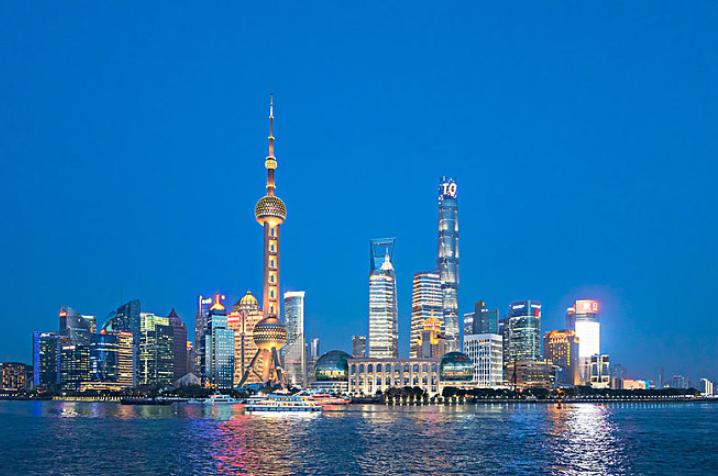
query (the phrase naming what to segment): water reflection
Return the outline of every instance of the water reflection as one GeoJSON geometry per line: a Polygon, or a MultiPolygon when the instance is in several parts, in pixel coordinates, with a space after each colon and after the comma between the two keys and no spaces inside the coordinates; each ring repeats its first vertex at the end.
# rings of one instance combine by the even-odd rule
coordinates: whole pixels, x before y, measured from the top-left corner
{"type": "Polygon", "coordinates": [[[565,475],[608,474],[629,474],[628,461],[615,425],[611,420],[612,410],[611,406],[600,404],[576,404],[564,406],[561,410],[552,405],[547,406],[547,414],[550,425],[547,431],[547,442],[554,462],[553,469],[559,474],[565,475]]]}
{"type": "Polygon", "coordinates": [[[354,405],[333,409],[316,418],[264,417],[245,415],[241,405],[206,406],[202,405],[130,406],[113,403],[63,402],[0,402],[0,440],[5,458],[0,460],[0,474],[55,474],[66,475],[95,474],[189,474],[206,475],[229,474],[443,474],[599,475],[654,474],[657,467],[665,474],[685,474],[687,469],[699,468],[707,474],[718,474],[714,434],[718,434],[718,405],[663,404],[567,405],[560,410],[551,405],[510,403],[455,406],[397,407],[354,405]]]}

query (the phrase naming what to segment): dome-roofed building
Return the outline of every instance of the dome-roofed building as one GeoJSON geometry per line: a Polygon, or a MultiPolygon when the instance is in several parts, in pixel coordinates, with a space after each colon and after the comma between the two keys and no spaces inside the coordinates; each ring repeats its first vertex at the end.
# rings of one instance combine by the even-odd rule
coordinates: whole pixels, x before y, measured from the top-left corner
{"type": "Polygon", "coordinates": [[[311,387],[328,393],[339,394],[345,394],[348,390],[349,366],[348,360],[352,358],[348,353],[338,350],[332,350],[322,355],[316,362],[314,366],[315,376],[315,381],[311,387]]]}
{"type": "Polygon", "coordinates": [[[254,295],[248,290],[244,296],[235,304],[235,308],[240,307],[258,308],[258,301],[254,295]]]}
{"type": "Polygon", "coordinates": [[[451,352],[444,355],[440,363],[440,379],[445,386],[447,381],[448,382],[463,384],[473,381],[473,364],[471,360],[466,354],[459,352],[451,352]]]}
{"type": "Polygon", "coordinates": [[[348,353],[338,350],[334,350],[326,353],[319,358],[315,365],[315,377],[317,381],[346,381],[348,378],[348,359],[352,359],[348,353]]]}

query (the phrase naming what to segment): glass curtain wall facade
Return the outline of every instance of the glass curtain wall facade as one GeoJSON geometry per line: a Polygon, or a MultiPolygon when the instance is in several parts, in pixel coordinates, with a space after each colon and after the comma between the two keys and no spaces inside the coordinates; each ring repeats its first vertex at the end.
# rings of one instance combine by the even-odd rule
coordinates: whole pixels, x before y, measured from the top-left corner
{"type": "Polygon", "coordinates": [[[600,354],[600,326],[599,315],[600,307],[598,301],[587,299],[580,299],[575,301],[573,305],[567,309],[566,322],[568,330],[574,330],[579,340],[579,378],[583,384],[590,383],[591,375],[591,357],[600,354]]]}
{"type": "Polygon", "coordinates": [[[438,193],[439,214],[438,229],[438,251],[437,268],[440,275],[443,299],[443,326],[447,343],[447,351],[458,351],[460,346],[459,337],[458,293],[459,279],[459,237],[457,187],[455,179],[451,177],[441,177],[438,193]]]}
{"type": "MultiPolygon", "coordinates": [[[[398,358],[398,327],[396,279],[394,267],[391,261],[391,252],[393,248],[393,240],[391,240],[391,248],[386,248],[384,259],[379,268],[374,268],[376,261],[372,259],[372,267],[369,278],[369,331],[368,354],[370,358],[398,358]]],[[[381,240],[372,240],[371,247],[373,258],[376,243],[381,240]]]]}
{"type": "Polygon", "coordinates": [[[206,330],[210,307],[212,306],[214,301],[213,296],[207,296],[199,295],[197,299],[197,307],[195,315],[194,330],[195,346],[194,361],[192,362],[194,374],[202,379],[204,370],[203,364],[204,360],[204,337],[206,330]]]}
{"type": "Polygon", "coordinates": [[[173,331],[173,365],[174,371],[173,376],[173,380],[176,380],[189,373],[186,348],[187,342],[187,328],[173,307],[170,312],[168,319],[173,331]]]}
{"type": "Polygon", "coordinates": [[[106,324],[103,328],[108,331],[120,331],[132,333],[133,339],[133,354],[135,374],[133,377],[133,386],[139,383],[139,374],[140,368],[139,361],[141,333],[140,334],[141,305],[139,300],[132,300],[120,306],[113,312],[109,314],[106,324]]]}
{"type": "Polygon", "coordinates": [[[211,386],[223,389],[227,389],[232,388],[233,384],[235,369],[234,370],[235,360],[234,354],[235,350],[235,342],[234,331],[228,327],[228,321],[226,313],[224,309],[211,309],[208,320],[208,327],[205,333],[205,341],[206,383],[211,386]]]}
{"type": "Polygon", "coordinates": [[[367,340],[366,336],[358,336],[354,335],[356,336],[352,336],[352,358],[365,358],[366,356],[367,340]]]}
{"type": "Polygon", "coordinates": [[[475,303],[474,316],[470,333],[473,334],[495,334],[499,333],[499,313],[498,309],[490,310],[487,306],[486,301],[480,300],[475,303]]]}
{"type": "Polygon", "coordinates": [[[508,323],[508,338],[509,348],[508,357],[510,362],[517,361],[537,361],[541,360],[541,304],[536,301],[527,300],[514,302],[510,305],[509,315],[507,319],[508,323]]]}
{"type": "Polygon", "coordinates": [[[440,276],[437,272],[421,272],[415,274],[413,279],[412,294],[412,306],[410,340],[410,358],[416,358],[419,353],[421,334],[424,328],[425,321],[431,317],[439,319],[443,324],[443,299],[440,276]]]}
{"type": "Polygon", "coordinates": [[[168,318],[155,315],[151,313],[141,313],[140,326],[141,339],[140,344],[140,385],[171,385],[174,376],[173,331],[168,318]]]}
{"type": "Polygon", "coordinates": [[[282,350],[285,370],[287,373],[287,384],[307,386],[306,344],[304,334],[304,315],[305,291],[291,291],[284,293],[284,308],[287,331],[287,343],[282,350]]]}
{"type": "Polygon", "coordinates": [[[56,389],[59,381],[59,356],[60,336],[52,332],[47,332],[35,331],[33,335],[33,379],[34,387],[52,391],[56,389]]]}

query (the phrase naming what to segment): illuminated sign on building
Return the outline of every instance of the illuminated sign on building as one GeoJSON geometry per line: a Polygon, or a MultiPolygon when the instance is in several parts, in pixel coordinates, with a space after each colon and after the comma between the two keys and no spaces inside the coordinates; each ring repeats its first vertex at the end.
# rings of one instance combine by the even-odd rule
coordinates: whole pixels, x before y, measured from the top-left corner
{"type": "Polygon", "coordinates": [[[598,313],[600,309],[599,308],[599,303],[594,300],[577,300],[575,304],[575,312],[583,314],[586,313],[598,313]]]}
{"type": "Polygon", "coordinates": [[[457,185],[453,178],[450,178],[440,184],[440,199],[447,198],[456,198],[457,194],[457,185]]]}

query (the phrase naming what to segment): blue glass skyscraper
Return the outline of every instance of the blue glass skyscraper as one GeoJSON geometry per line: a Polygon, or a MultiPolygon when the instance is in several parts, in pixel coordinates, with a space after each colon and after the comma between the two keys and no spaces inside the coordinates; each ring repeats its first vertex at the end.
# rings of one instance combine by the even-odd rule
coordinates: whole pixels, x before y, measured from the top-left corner
{"type": "Polygon", "coordinates": [[[133,380],[133,386],[137,384],[139,380],[140,364],[139,366],[140,343],[141,336],[140,327],[140,323],[141,305],[139,300],[132,300],[120,306],[108,316],[107,321],[103,327],[107,331],[120,331],[131,332],[133,337],[133,344],[134,364],[135,374],[133,380]]]}
{"type": "Polygon", "coordinates": [[[459,350],[458,288],[459,282],[459,237],[457,191],[457,186],[455,178],[443,176],[440,181],[438,192],[439,213],[438,232],[438,251],[437,268],[440,275],[443,300],[443,326],[448,352],[459,350]]]}
{"type": "Polygon", "coordinates": [[[204,350],[205,354],[204,361],[205,366],[204,383],[222,389],[232,388],[233,384],[235,359],[234,358],[234,331],[228,327],[228,322],[226,310],[220,299],[220,295],[216,294],[214,304],[210,307],[207,326],[204,336],[204,350]]]}

